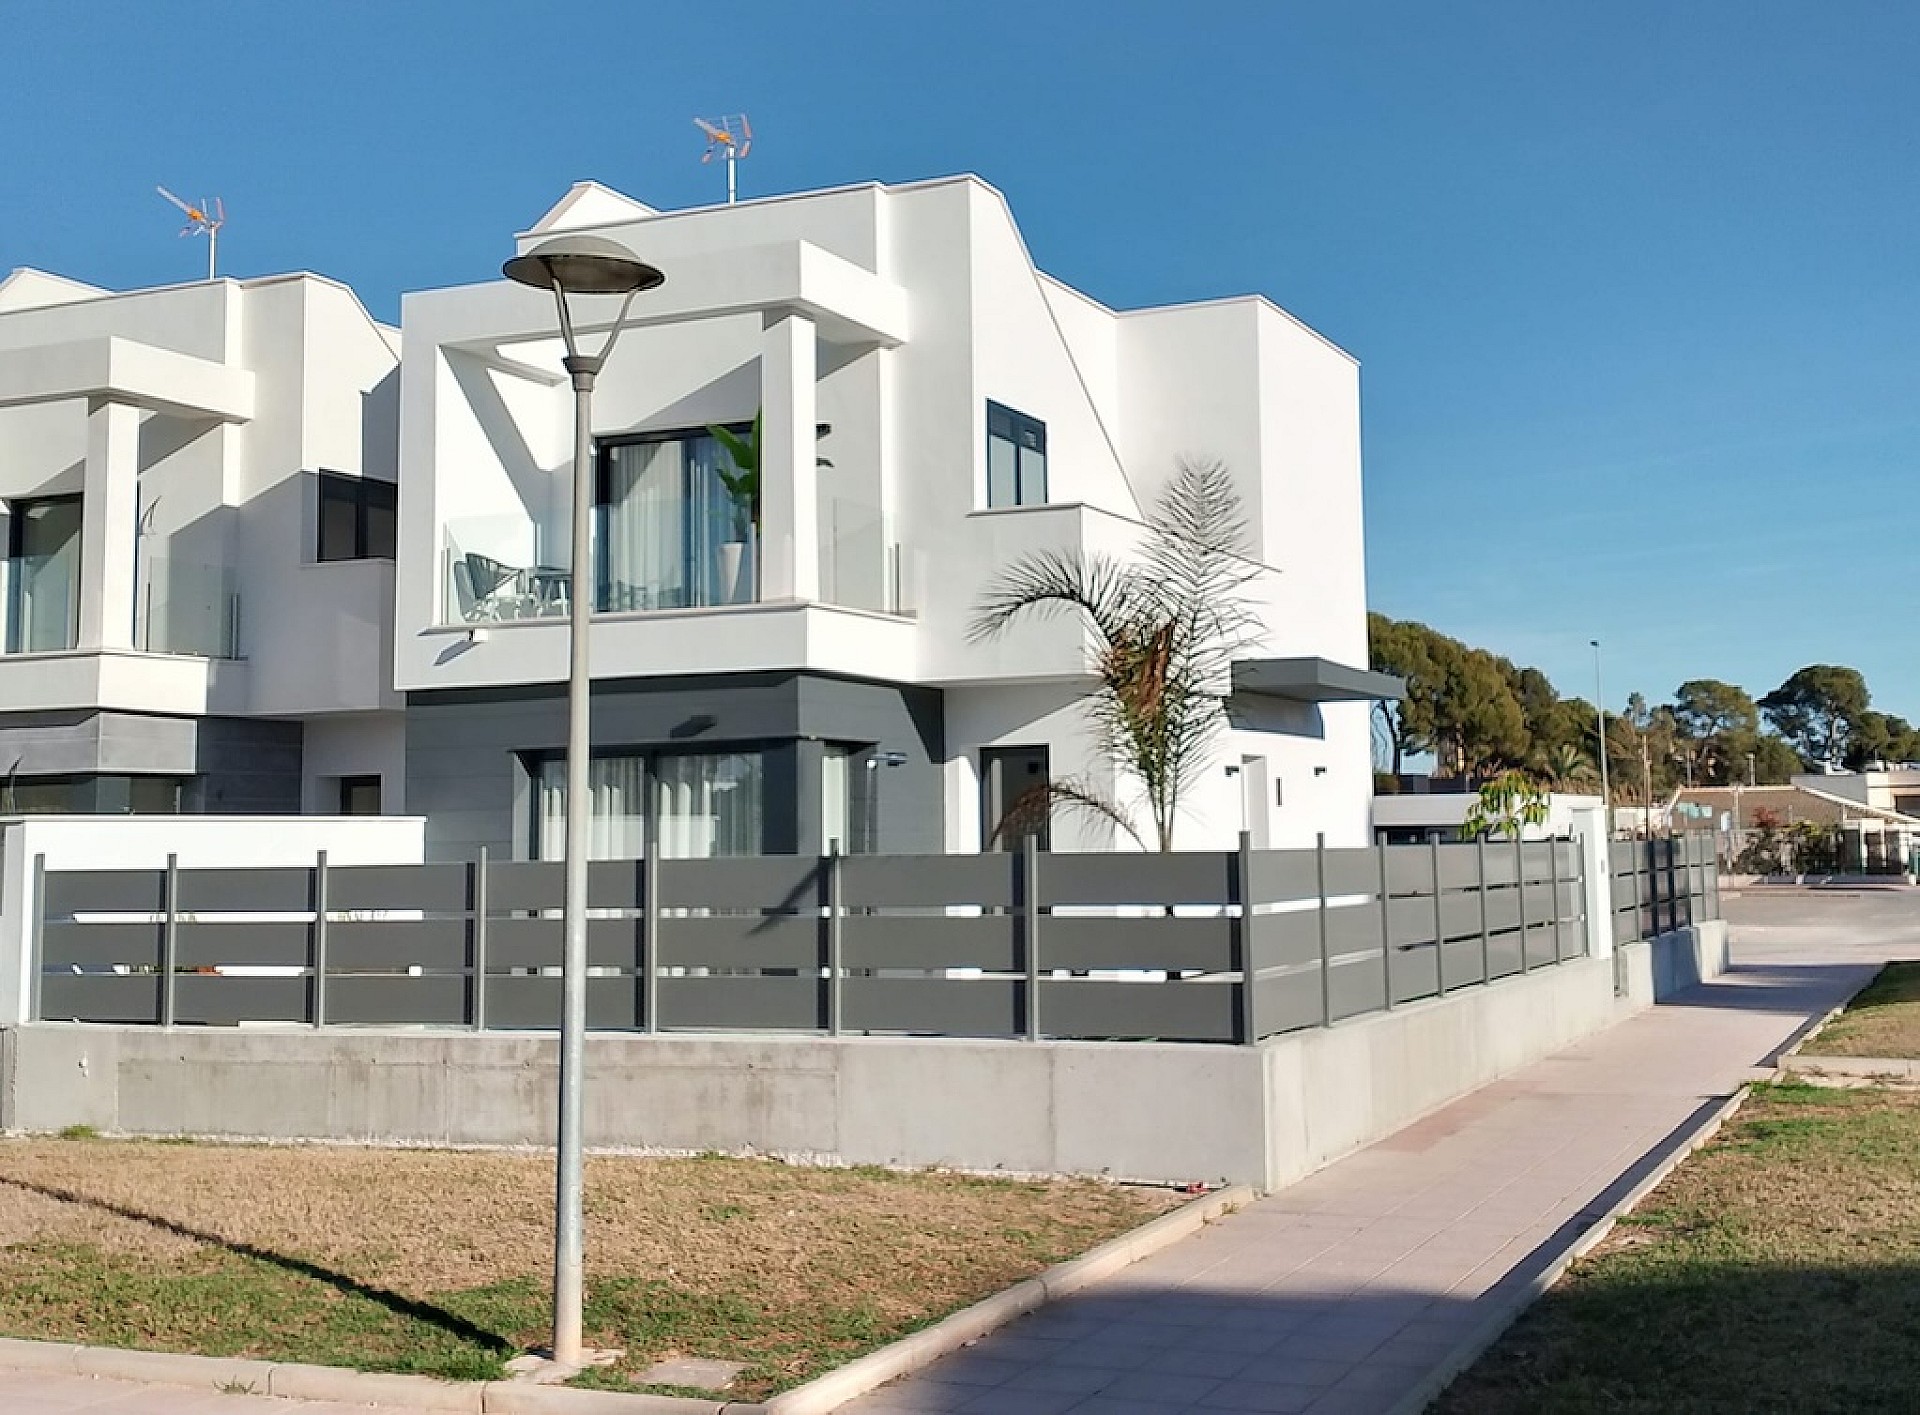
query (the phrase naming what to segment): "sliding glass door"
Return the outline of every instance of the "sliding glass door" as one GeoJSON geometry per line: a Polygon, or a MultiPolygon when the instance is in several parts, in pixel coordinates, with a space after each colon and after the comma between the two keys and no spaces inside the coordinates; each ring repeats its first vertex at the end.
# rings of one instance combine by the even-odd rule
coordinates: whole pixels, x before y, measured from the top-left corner
{"type": "MultiPolygon", "coordinates": [[[[762,854],[764,846],[763,761],[758,751],[719,753],[637,753],[594,757],[589,766],[590,859],[638,859],[651,846],[660,858],[698,858],[762,854]]],[[[535,773],[534,858],[563,859],[566,811],[565,760],[557,757],[541,759],[535,773]]]]}
{"type": "Polygon", "coordinates": [[[750,509],[734,501],[718,472],[731,465],[719,443],[708,434],[611,444],[602,449],[596,511],[600,553],[596,570],[595,607],[603,612],[683,608],[752,601],[753,539],[750,509]]]}
{"type": "Polygon", "coordinates": [[[12,502],[9,512],[5,651],[12,653],[53,652],[72,648],[77,644],[82,498],[76,496],[12,502]]]}

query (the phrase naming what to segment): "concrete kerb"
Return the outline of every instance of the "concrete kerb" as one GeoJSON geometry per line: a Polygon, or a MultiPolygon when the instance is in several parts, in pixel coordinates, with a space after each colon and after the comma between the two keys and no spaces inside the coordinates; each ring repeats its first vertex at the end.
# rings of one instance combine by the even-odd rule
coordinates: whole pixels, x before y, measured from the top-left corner
{"type": "MultiPolygon", "coordinates": [[[[1753,1083],[1748,1081],[1711,1112],[1618,1201],[1573,1238],[1541,1271],[1523,1282],[1515,1283],[1489,1316],[1449,1351],[1419,1386],[1393,1405],[1387,1415],[1420,1415],[1459,1375],[1476,1361],[1534,1302],[1562,1278],[1571,1266],[1603,1242],[1620,1219],[1632,1210],[1694,1152],[1709,1141],[1747,1099],[1753,1083]]],[[[1778,1069],[1766,1069],[1760,1080],[1779,1076],[1778,1069]]],[[[1506,1285],[1504,1280],[1492,1290],[1497,1292],[1506,1285]]]]}
{"type": "Polygon", "coordinates": [[[1257,1197],[1249,1187],[1233,1186],[1207,1195],[946,1318],[940,1322],[764,1403],[590,1390],[508,1381],[457,1383],[425,1376],[366,1372],[326,1366],[224,1358],[0,1338],[0,1367],[363,1405],[402,1404],[418,1409],[489,1415],[823,1415],[872,1388],[923,1367],[1026,1312],[1077,1291],[1173,1243],[1257,1197]]]}
{"type": "Polygon", "coordinates": [[[1253,1202],[1257,1195],[1249,1186],[1229,1186],[1188,1204],[950,1316],[936,1324],[769,1400],[764,1407],[766,1415],[824,1415],[874,1388],[914,1372],[1048,1302],[1058,1300],[1184,1238],[1227,1213],[1253,1202]]]}

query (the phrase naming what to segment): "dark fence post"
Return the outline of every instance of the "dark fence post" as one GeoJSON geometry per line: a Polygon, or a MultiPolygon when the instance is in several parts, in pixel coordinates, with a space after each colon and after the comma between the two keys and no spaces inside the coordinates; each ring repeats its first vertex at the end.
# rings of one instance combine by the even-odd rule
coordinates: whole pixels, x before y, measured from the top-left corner
{"type": "Polygon", "coordinates": [[[488,909],[488,874],[489,852],[487,846],[480,846],[476,862],[469,866],[470,952],[473,980],[472,1003],[472,1027],[478,1032],[486,1029],[486,1000],[488,909]]]}
{"type": "Polygon", "coordinates": [[[1332,1013],[1328,909],[1324,833],[1317,833],[1315,846],[1319,967],[1323,1026],[1330,1026],[1333,1019],[1332,1013]]]}
{"type": "Polygon", "coordinates": [[[1514,841],[1516,880],[1516,895],[1518,903],[1520,965],[1522,973],[1529,973],[1531,969],[1528,936],[1528,918],[1526,906],[1526,865],[1522,842],[1516,833],[1514,841]]]}
{"type": "Polygon", "coordinates": [[[1022,888],[1022,949],[1025,968],[1026,1030],[1028,1040],[1037,1041],[1041,1038],[1039,932],[1040,907],[1039,892],[1039,852],[1031,835],[1021,840],[1017,864],[1021,872],[1022,888]]]}
{"type": "Polygon", "coordinates": [[[328,858],[325,849],[317,851],[312,890],[314,913],[312,940],[313,985],[312,990],[312,1025],[316,1028],[324,1027],[326,1018],[326,980],[327,966],[328,858]]]}
{"type": "Polygon", "coordinates": [[[1392,956],[1391,899],[1387,860],[1387,846],[1376,843],[1372,848],[1376,856],[1376,871],[1381,933],[1381,955],[1383,974],[1383,1010],[1392,1011],[1394,1004],[1391,965],[1392,956]]]}
{"type": "Polygon", "coordinates": [[[1237,850],[1234,859],[1233,892],[1238,911],[1235,923],[1236,960],[1240,978],[1236,1029],[1238,1042],[1249,1045],[1260,1039],[1257,1011],[1256,990],[1259,970],[1255,951],[1253,904],[1251,881],[1251,833],[1243,830],[1239,833],[1237,850]]]}
{"type": "Polygon", "coordinates": [[[835,839],[830,846],[830,853],[824,857],[828,977],[828,1029],[831,1036],[840,1036],[843,1029],[843,982],[844,970],[842,909],[843,893],[842,864],[839,841],[835,839]]]}
{"type": "Polygon", "coordinates": [[[47,898],[46,881],[46,858],[44,853],[36,853],[33,862],[29,901],[31,966],[29,978],[28,1020],[36,1022],[41,1020],[41,993],[44,970],[44,940],[47,898]]]}
{"type": "Polygon", "coordinates": [[[163,898],[164,913],[161,938],[159,1015],[162,1028],[173,1028],[176,1020],[179,871],[177,854],[168,853],[163,898]]]}
{"type": "Polygon", "coordinates": [[[1561,879],[1558,867],[1558,839],[1550,836],[1547,842],[1550,858],[1550,886],[1552,894],[1554,961],[1556,965],[1562,962],[1564,957],[1563,948],[1562,917],[1565,911],[1561,890],[1561,879]]]}
{"type": "Polygon", "coordinates": [[[1475,836],[1478,898],[1480,921],[1480,944],[1481,980],[1484,985],[1492,982],[1490,958],[1490,933],[1488,907],[1488,889],[1485,853],[1485,835],[1483,831],[1475,836]]]}
{"type": "Polygon", "coordinates": [[[650,847],[641,859],[642,908],[642,988],[645,1032],[658,1032],[662,1030],[659,1012],[659,946],[661,930],[660,903],[660,876],[657,852],[650,847]]]}
{"type": "Polygon", "coordinates": [[[1436,996],[1444,997],[1447,991],[1444,972],[1445,931],[1443,917],[1440,848],[1438,836],[1430,838],[1430,857],[1433,888],[1433,908],[1435,935],[1436,965],[1436,996]]]}

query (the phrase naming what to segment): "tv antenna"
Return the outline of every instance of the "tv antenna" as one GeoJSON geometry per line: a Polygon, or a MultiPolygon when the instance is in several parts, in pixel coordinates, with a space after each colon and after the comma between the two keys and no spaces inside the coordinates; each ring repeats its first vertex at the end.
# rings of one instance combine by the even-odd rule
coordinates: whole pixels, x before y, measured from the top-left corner
{"type": "Polygon", "coordinates": [[[210,203],[204,200],[196,205],[182,199],[163,186],[158,186],[157,192],[186,215],[188,223],[179,233],[181,237],[203,235],[208,238],[208,281],[216,279],[218,233],[225,220],[223,203],[217,196],[210,203]]]}
{"type": "Polygon", "coordinates": [[[701,159],[703,163],[711,162],[717,152],[724,154],[727,178],[727,204],[734,204],[736,197],[736,162],[748,156],[752,141],[751,129],[746,114],[724,116],[713,122],[698,118],[694,119],[695,124],[708,138],[707,146],[701,159]]]}

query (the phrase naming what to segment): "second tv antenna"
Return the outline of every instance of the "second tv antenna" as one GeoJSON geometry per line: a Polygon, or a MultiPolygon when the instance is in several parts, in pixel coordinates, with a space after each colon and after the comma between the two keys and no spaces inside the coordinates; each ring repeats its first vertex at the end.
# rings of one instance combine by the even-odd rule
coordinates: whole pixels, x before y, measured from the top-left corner
{"type": "Polygon", "coordinates": [[[159,194],[183,212],[189,222],[180,232],[180,236],[205,235],[208,239],[208,281],[216,279],[218,232],[225,220],[223,203],[216,197],[210,202],[203,200],[197,205],[185,201],[161,185],[156,188],[159,194]]]}
{"type": "Polygon", "coordinates": [[[746,114],[724,116],[712,122],[698,118],[693,119],[696,125],[708,138],[707,146],[701,159],[703,163],[710,162],[718,151],[724,156],[727,179],[727,204],[734,204],[736,197],[736,162],[748,156],[752,141],[751,129],[746,114]]]}

